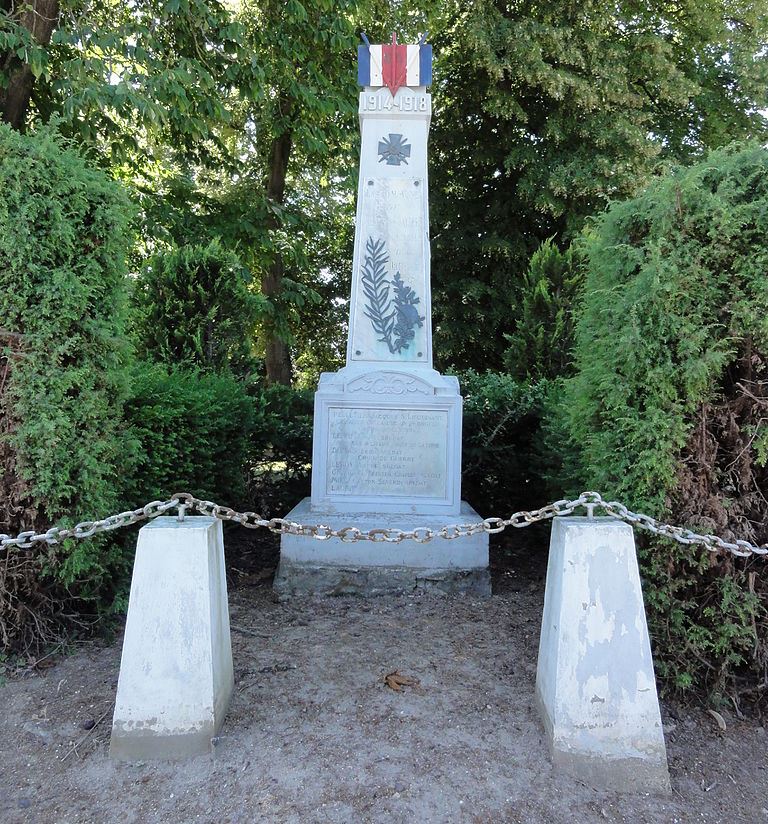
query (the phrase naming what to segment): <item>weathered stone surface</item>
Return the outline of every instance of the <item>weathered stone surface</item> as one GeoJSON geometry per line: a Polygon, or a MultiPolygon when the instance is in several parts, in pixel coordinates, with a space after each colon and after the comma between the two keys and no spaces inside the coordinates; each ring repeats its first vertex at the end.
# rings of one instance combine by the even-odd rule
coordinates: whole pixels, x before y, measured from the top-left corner
{"type": "Polygon", "coordinates": [[[374,511],[384,513],[440,514],[449,519],[461,511],[460,489],[461,433],[462,402],[456,378],[442,376],[433,370],[416,375],[404,369],[361,371],[359,367],[348,367],[335,374],[324,374],[315,397],[312,486],[312,509],[318,512],[358,513],[374,511]]]}
{"type": "Polygon", "coordinates": [[[427,170],[427,142],[431,113],[431,96],[425,89],[402,87],[393,97],[387,88],[361,91],[359,99],[361,145],[347,363],[415,365],[430,368],[432,364],[431,300],[427,170]],[[389,335],[381,321],[395,308],[398,312],[397,325],[403,324],[413,337],[400,335],[394,327],[389,335]]]}
{"type": "Polygon", "coordinates": [[[609,518],[561,517],[553,521],[536,684],[537,698],[555,765],[600,788],[634,791],[669,791],[669,779],[665,747],[632,528],[620,521],[609,518]]]}
{"type": "Polygon", "coordinates": [[[234,685],[221,521],[208,517],[188,516],[182,521],[169,517],[160,517],[140,529],[132,581],[110,745],[110,756],[127,760],[180,758],[211,751],[213,739],[223,722],[234,685]]]}
{"type": "Polygon", "coordinates": [[[331,565],[319,566],[281,560],[274,584],[275,591],[282,599],[307,594],[334,596],[353,596],[370,597],[412,593],[463,594],[479,597],[488,597],[491,593],[491,583],[488,569],[431,569],[399,566],[353,567],[331,565]]]}
{"type": "MultiPolygon", "coordinates": [[[[480,596],[491,595],[488,567],[488,534],[446,540],[438,537],[425,544],[412,541],[374,543],[369,541],[346,542],[336,538],[320,541],[300,536],[284,534],[281,541],[281,561],[275,581],[275,590],[284,597],[300,593],[377,595],[388,593],[418,591],[465,592],[480,596]]],[[[303,523],[321,523],[336,529],[352,525],[364,531],[376,528],[412,529],[416,527],[441,528],[447,521],[439,516],[386,513],[339,513],[327,510],[312,510],[310,499],[305,499],[286,516],[288,520],[303,523]]],[[[462,523],[478,522],[481,517],[464,501],[458,519],[462,523]]]]}

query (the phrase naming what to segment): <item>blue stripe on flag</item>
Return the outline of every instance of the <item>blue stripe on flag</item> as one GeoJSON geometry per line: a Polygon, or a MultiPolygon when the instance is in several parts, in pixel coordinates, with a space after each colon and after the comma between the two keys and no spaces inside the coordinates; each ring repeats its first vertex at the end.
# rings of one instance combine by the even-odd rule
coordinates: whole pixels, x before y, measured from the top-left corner
{"type": "Polygon", "coordinates": [[[426,86],[431,85],[432,81],[432,48],[431,44],[421,44],[419,52],[419,85],[426,86]]]}
{"type": "Polygon", "coordinates": [[[368,45],[362,45],[358,47],[358,84],[361,86],[370,86],[370,53],[368,45]]]}

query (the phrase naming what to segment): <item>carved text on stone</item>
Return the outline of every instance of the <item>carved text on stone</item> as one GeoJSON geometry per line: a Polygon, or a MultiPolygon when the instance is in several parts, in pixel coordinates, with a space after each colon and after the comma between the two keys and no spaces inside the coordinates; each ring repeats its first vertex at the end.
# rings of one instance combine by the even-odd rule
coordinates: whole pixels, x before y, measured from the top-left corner
{"type": "Polygon", "coordinates": [[[329,411],[328,432],[327,491],[333,494],[440,498],[447,496],[447,464],[448,412],[444,410],[390,408],[356,408],[330,407],[329,411]]]}

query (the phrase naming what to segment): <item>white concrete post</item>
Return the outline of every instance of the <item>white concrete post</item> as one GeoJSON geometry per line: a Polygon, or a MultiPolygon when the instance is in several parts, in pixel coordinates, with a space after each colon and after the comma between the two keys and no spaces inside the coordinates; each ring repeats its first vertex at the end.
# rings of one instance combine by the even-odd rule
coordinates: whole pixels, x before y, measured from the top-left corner
{"type": "Polygon", "coordinates": [[[140,529],[133,573],[111,738],[110,756],[128,760],[179,758],[211,751],[213,738],[221,727],[233,690],[233,671],[221,522],[211,517],[186,517],[183,521],[170,517],[160,517],[140,529]]]}
{"type": "Polygon", "coordinates": [[[664,740],[632,527],[613,518],[559,517],[553,520],[537,674],[536,693],[555,766],[597,787],[633,791],[669,791],[670,787],[664,740]]]}

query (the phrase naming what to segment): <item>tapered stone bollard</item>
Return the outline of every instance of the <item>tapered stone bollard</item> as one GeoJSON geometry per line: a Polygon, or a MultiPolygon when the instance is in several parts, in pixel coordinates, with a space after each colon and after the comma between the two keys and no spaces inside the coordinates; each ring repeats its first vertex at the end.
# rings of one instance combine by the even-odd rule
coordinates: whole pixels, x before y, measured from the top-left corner
{"type": "Polygon", "coordinates": [[[187,517],[183,521],[170,517],[160,517],[140,529],[133,574],[111,738],[110,756],[127,760],[183,758],[212,750],[212,739],[221,727],[233,690],[233,671],[221,521],[210,517],[187,517]]]}
{"type": "Polygon", "coordinates": [[[670,787],[664,740],[632,527],[613,518],[559,517],[553,520],[538,665],[536,691],[554,766],[600,789],[668,792],[670,787]]]}

